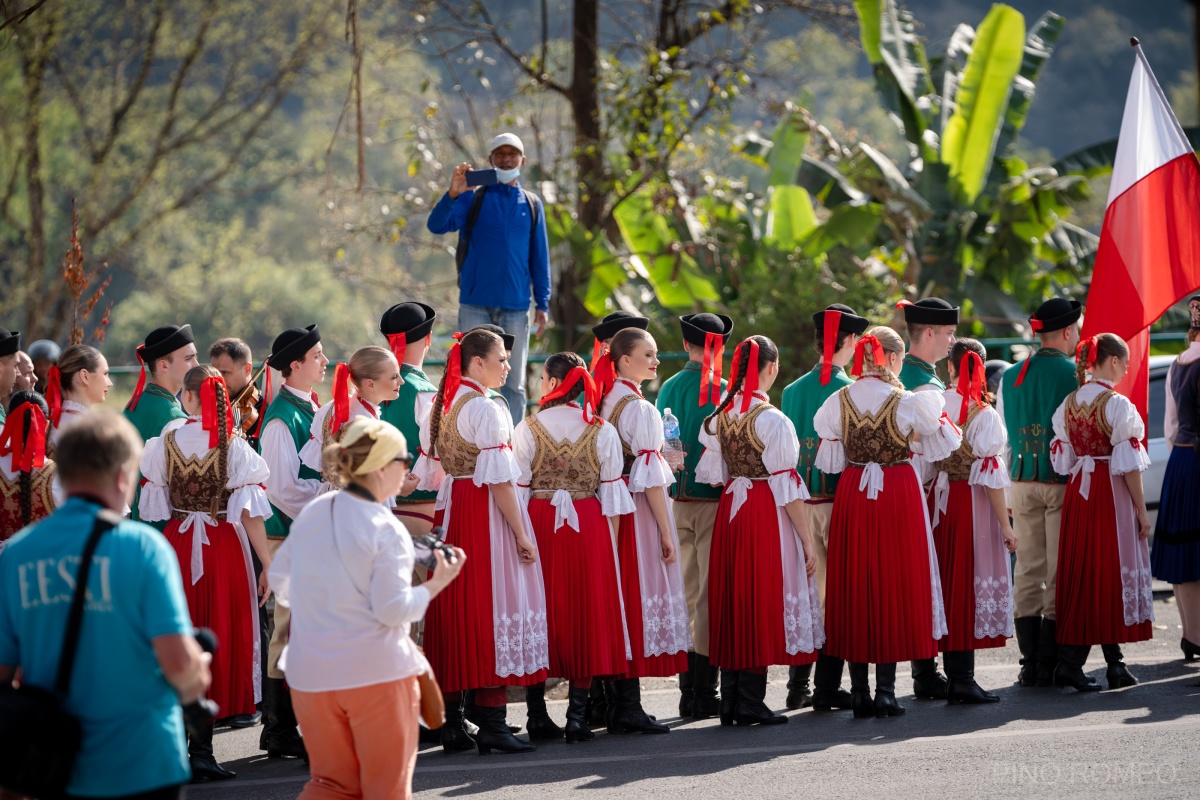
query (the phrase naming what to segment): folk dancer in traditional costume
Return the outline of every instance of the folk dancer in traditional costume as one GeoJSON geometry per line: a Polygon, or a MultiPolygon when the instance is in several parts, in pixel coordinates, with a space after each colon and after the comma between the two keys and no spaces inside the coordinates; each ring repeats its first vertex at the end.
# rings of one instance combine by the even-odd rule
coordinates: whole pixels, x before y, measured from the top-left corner
{"type": "MultiPolygon", "coordinates": [[[[799,455],[796,468],[811,495],[804,503],[803,510],[813,542],[817,563],[815,577],[823,609],[825,605],[828,542],[831,515],[839,475],[827,475],[814,467],[820,441],[814,422],[815,414],[831,395],[853,382],[844,369],[853,357],[856,342],[869,325],[869,321],[844,304],[833,304],[813,315],[816,348],[821,357],[811,370],[783,390],[780,409],[791,421],[798,435],[799,455]]],[[[844,661],[821,650],[815,665],[814,693],[809,692],[809,680],[814,670],[811,663],[790,667],[786,707],[792,710],[812,706],[815,711],[850,710],[851,695],[840,687],[844,661]]]]}
{"type": "MultiPolygon", "coordinates": [[[[520,493],[534,527],[547,595],[550,674],[570,680],[565,735],[568,744],[595,739],[585,716],[593,676],[621,674],[631,654],[617,566],[616,535],[621,515],[634,513],[634,502],[622,478],[624,459],[620,439],[614,427],[598,417],[596,388],[583,360],[573,353],[559,353],[548,357],[541,375],[541,410],[525,418],[514,431],[513,451],[520,473],[520,493]]],[[[528,727],[532,739],[545,722],[534,717],[532,707],[528,727]]]]}
{"type": "Polygon", "coordinates": [[[1054,675],[1055,686],[1071,686],[1080,691],[1093,691],[1102,687],[1082,671],[1092,644],[1101,644],[1107,667],[1106,677],[1109,690],[1138,684],[1124,664],[1120,643],[1151,640],[1154,615],[1148,537],[1151,532],[1141,476],[1151,463],[1142,443],[1146,429],[1136,406],[1113,388],[1128,372],[1129,350],[1125,342],[1115,334],[1103,333],[1081,342],[1077,354],[1078,389],[1069,395],[1054,413],[1051,457],[1055,470],[1070,477],[1062,512],[1056,591],[1058,662],[1054,675]]]}
{"type": "Polygon", "coordinates": [[[257,450],[258,442],[256,435],[259,417],[265,410],[266,404],[255,382],[252,353],[248,344],[242,338],[224,337],[211,344],[209,351],[210,364],[217,369],[227,386],[234,420],[235,433],[245,438],[250,445],[257,450]]]}
{"type": "MultiPolygon", "coordinates": [[[[288,329],[276,337],[266,364],[281,373],[284,383],[260,418],[259,437],[260,451],[270,473],[265,485],[272,512],[265,524],[271,556],[281,547],[290,529],[291,522],[304,506],[319,494],[322,486],[320,474],[302,463],[299,452],[309,439],[311,425],[319,404],[313,387],[324,380],[328,358],[324,355],[318,326],[288,329]]],[[[279,660],[288,639],[290,611],[286,605],[276,603],[272,612],[274,627],[269,645],[267,678],[265,684],[267,720],[260,738],[260,749],[266,751],[269,757],[305,757],[306,753],[298,729],[290,695],[279,660]]],[[[271,397],[269,370],[263,393],[271,397]]]]}
{"type": "Polygon", "coordinates": [[[57,364],[49,367],[46,382],[46,400],[50,410],[50,444],[52,448],[56,444],[61,426],[88,413],[93,406],[103,403],[113,385],[107,361],[100,351],[88,345],[76,344],[63,350],[57,364]]]}
{"type": "Polygon", "coordinates": [[[1078,386],[1071,357],[1079,340],[1078,323],[1083,308],[1079,302],[1056,298],[1044,302],[1030,318],[1030,325],[1041,344],[1019,365],[1005,371],[995,405],[1005,421],[1010,449],[1009,467],[1012,485],[1008,492],[1014,532],[1019,542],[1014,573],[1014,628],[1021,656],[1018,683],[1023,687],[1051,686],[1057,659],[1055,596],[1061,518],[1067,479],[1057,474],[1051,463],[1052,418],[1055,410],[1078,386]]]}
{"type": "Polygon", "coordinates": [[[1190,323],[1187,348],[1171,365],[1167,373],[1164,430],[1165,439],[1172,445],[1163,480],[1151,554],[1153,577],[1172,584],[1182,626],[1180,646],[1186,661],[1192,661],[1200,652],[1200,492],[1196,491],[1200,483],[1200,295],[1189,298],[1190,323]]]}
{"type": "MultiPolygon", "coordinates": [[[[0,327],[0,397],[12,395],[17,376],[17,361],[21,340],[19,331],[10,331],[6,328],[0,327]]],[[[0,403],[0,425],[4,422],[7,412],[7,407],[0,403]]]]}
{"type": "Polygon", "coordinates": [[[632,655],[624,676],[613,682],[613,694],[608,711],[607,730],[611,733],[667,733],[670,729],[648,716],[641,706],[639,677],[667,677],[686,670],[691,643],[683,577],[677,558],[679,546],[666,490],[674,481],[671,470],[661,453],[664,443],[661,419],[653,405],[641,396],[640,383],[656,378],[658,362],[655,341],[645,330],[627,327],[615,334],[596,366],[597,386],[603,398],[601,414],[620,434],[624,456],[624,468],[636,510],[622,517],[618,534],[618,548],[625,609],[632,655]]]}
{"type": "Polygon", "coordinates": [[[679,674],[680,696],[679,713],[682,718],[707,719],[719,713],[718,684],[719,672],[710,662],[709,613],[709,580],[711,547],[721,489],[696,480],[695,472],[703,449],[699,441],[700,425],[720,404],[725,382],[721,377],[724,348],[735,325],[729,317],[708,313],[680,316],[683,344],[689,359],[680,372],[663,382],[655,406],[664,415],[669,410],[678,419],[684,459],[681,465],[670,462],[678,451],[664,451],[669,464],[679,473],[669,490],[679,545],[679,557],[687,600],[693,645],[688,657],[688,670],[679,674]]]}
{"type": "Polygon", "coordinates": [[[801,665],[814,663],[825,640],[816,578],[817,558],[802,503],[810,496],[795,467],[799,457],[799,442],[790,419],[770,404],[767,393],[779,374],[778,349],[767,337],[750,336],[734,352],[729,391],[712,416],[703,423],[699,436],[705,450],[697,467],[697,480],[724,486],[713,534],[709,584],[710,659],[721,671],[721,725],[783,724],[788,718],[772,711],[765,703],[769,664],[801,665]]]}
{"type": "MultiPolygon", "coordinates": [[[[428,458],[427,443],[422,444],[420,438],[421,420],[429,415],[437,389],[423,370],[423,362],[432,342],[432,329],[438,318],[433,307],[420,303],[407,302],[392,306],[381,316],[379,327],[400,366],[402,380],[396,399],[383,402],[379,417],[396,427],[404,436],[416,459],[414,470],[422,459],[428,458]]],[[[429,532],[433,526],[435,491],[414,489],[407,495],[395,498],[394,512],[412,535],[419,536],[429,532]]]]}
{"type": "Polygon", "coordinates": [[[49,426],[46,403],[42,396],[33,391],[18,391],[11,397],[3,428],[0,432],[0,553],[5,542],[21,529],[51,514],[62,504],[64,497],[58,481],[55,461],[47,456],[49,426]]]}
{"type": "Polygon", "coordinates": [[[435,522],[445,528],[447,542],[466,551],[469,557],[459,581],[454,582],[432,603],[426,616],[425,651],[446,697],[446,721],[441,733],[444,750],[462,750],[473,745],[463,727],[463,691],[474,688],[479,728],[474,744],[482,755],[495,750],[509,753],[533,751],[536,747],[515,738],[506,723],[506,686],[544,683],[549,665],[546,600],[533,529],[527,510],[521,507],[516,493],[517,467],[510,448],[513,421],[505,409],[485,396],[485,389],[502,387],[510,368],[500,335],[478,330],[456,336],[431,414],[422,425],[422,441],[431,445],[418,489],[439,489],[435,522]]]}
{"type": "Polygon", "coordinates": [[[944,393],[945,409],[963,432],[963,444],[944,460],[926,464],[933,484],[928,496],[949,634],[939,642],[949,683],[948,704],[974,704],[998,702],[1000,697],[981,688],[974,679],[975,650],[1003,646],[1013,632],[1010,554],[1018,547],[1009,522],[1004,491],[1011,484],[1003,456],[1008,444],[1002,417],[990,404],[984,367],[986,349],[975,339],[959,339],[951,349],[949,371],[954,387],[944,393]]]}
{"type": "MultiPolygon", "coordinates": [[[[899,376],[900,383],[908,391],[944,391],[947,385],[936,375],[936,364],[947,357],[955,339],[955,330],[959,322],[960,309],[939,298],[924,298],[914,303],[906,300],[898,304],[902,309],[909,337],[909,346],[899,376]]],[[[926,699],[945,699],[947,695],[947,679],[937,671],[937,662],[936,658],[915,660],[911,665],[915,697],[926,699]]],[[[924,476],[925,472],[922,462],[922,446],[918,438],[912,444],[913,462],[920,475],[924,476]]]]}
{"type": "MultiPolygon", "coordinates": [[[[269,476],[266,464],[244,439],[236,436],[227,389],[216,368],[203,364],[186,373],[181,402],[189,416],[186,424],[147,441],[140,466],[145,480],[142,495],[142,514],[145,521],[168,521],[164,535],[176,552],[193,626],[212,629],[219,643],[210,665],[212,682],[207,695],[220,707],[221,716],[253,715],[262,695],[258,625],[259,597],[269,593],[266,571],[256,582],[251,549],[268,570],[271,560],[263,521],[272,513],[263,485],[269,476]]],[[[215,761],[211,722],[189,734],[189,755],[194,781],[232,779],[236,774],[215,761]]]]}
{"type": "MultiPolygon", "coordinates": [[[[187,416],[176,398],[182,389],[184,377],[190,369],[197,365],[197,353],[191,326],[186,324],[182,326],[168,325],[154,329],[137,348],[137,357],[141,366],[138,381],[133,394],[123,412],[133,424],[144,441],[161,435],[169,426],[174,427],[183,424],[187,416]]],[[[132,519],[139,520],[140,480],[132,506],[132,519]]],[[[166,527],[162,522],[153,525],[161,530],[166,527]]]]}
{"type": "Polygon", "coordinates": [[[850,661],[852,705],[855,717],[890,717],[905,713],[895,699],[895,664],[900,660],[935,659],[938,640],[947,634],[938,567],[921,482],[910,460],[910,440],[914,433],[922,438],[924,458],[937,463],[960,445],[962,436],[944,414],[942,392],[905,392],[898,379],[904,354],[903,341],[891,328],[877,327],[868,330],[856,345],[853,373],[861,378],[828,399],[816,414],[815,426],[821,442],[815,467],[828,474],[843,473],[836,492],[829,537],[827,574],[826,649],[831,655],[850,661]],[[876,663],[876,694],[872,705],[868,682],[868,663],[876,663]]]}

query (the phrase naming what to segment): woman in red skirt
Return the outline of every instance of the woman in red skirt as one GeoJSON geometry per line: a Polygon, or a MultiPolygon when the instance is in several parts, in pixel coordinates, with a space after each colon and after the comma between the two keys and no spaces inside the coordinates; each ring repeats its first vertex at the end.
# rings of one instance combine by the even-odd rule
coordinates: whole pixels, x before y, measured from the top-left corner
{"type": "MultiPolygon", "coordinates": [[[[263,522],[272,512],[263,487],[269,473],[266,463],[242,438],[235,436],[226,386],[215,368],[205,365],[192,368],[185,376],[181,404],[190,417],[185,423],[147,442],[140,467],[144,477],[140,510],[144,521],[170,520],[164,534],[178,557],[193,625],[213,629],[219,644],[211,662],[212,682],[208,695],[226,716],[255,713],[255,704],[261,700],[260,639],[258,632],[259,597],[267,595],[267,575],[271,561],[263,522]],[[251,557],[251,546],[264,568],[256,584],[251,557]]],[[[189,752],[194,780],[215,780],[235,777],[234,773],[218,765],[213,755],[211,724],[205,731],[189,734],[189,752]]]]}
{"type": "Polygon", "coordinates": [[[947,634],[937,558],[919,476],[910,461],[909,441],[913,434],[920,436],[926,461],[939,462],[960,446],[961,434],[944,414],[941,392],[906,392],[897,379],[904,357],[903,340],[890,328],[874,327],[856,345],[853,373],[861,378],[828,399],[818,411],[814,421],[821,442],[815,466],[827,474],[845,473],[838,484],[831,520],[827,562],[826,652],[850,662],[854,717],[893,717],[905,713],[894,697],[896,662],[937,657],[938,640],[947,634]],[[868,681],[868,663],[876,663],[876,693],[872,706],[868,681]]]}
{"type": "Polygon", "coordinates": [[[770,404],[767,394],[779,374],[778,349],[769,338],[751,335],[735,349],[729,389],[722,403],[700,428],[699,441],[705,448],[697,468],[697,481],[724,485],[713,533],[709,577],[710,662],[721,669],[721,725],[783,724],[788,720],[764,704],[769,664],[796,666],[814,663],[825,639],[815,572],[817,561],[803,505],[810,495],[795,468],[799,458],[799,442],[791,419],[770,404]]]}
{"type": "Polygon", "coordinates": [[[677,560],[678,540],[665,488],[674,483],[673,472],[660,452],[665,444],[661,419],[654,405],[641,396],[640,383],[657,377],[657,348],[652,336],[638,327],[619,330],[609,342],[609,350],[597,361],[596,381],[603,398],[601,413],[619,432],[624,455],[624,470],[636,510],[621,517],[618,541],[621,576],[632,657],[622,679],[614,682],[614,696],[607,728],[610,733],[667,733],[670,729],[649,717],[641,707],[639,677],[670,677],[687,670],[687,653],[691,646],[690,628],[681,568],[677,560]]]}
{"type": "Polygon", "coordinates": [[[621,592],[614,535],[620,515],[634,513],[634,503],[622,478],[623,457],[619,435],[597,415],[595,386],[582,359],[572,352],[550,355],[541,374],[541,410],[518,424],[513,436],[513,450],[520,472],[519,486],[535,530],[547,597],[550,675],[570,680],[565,736],[568,744],[595,739],[584,717],[593,676],[621,674],[630,655],[621,592]],[[583,406],[574,401],[583,395],[583,406]]]}
{"type": "Polygon", "coordinates": [[[0,552],[4,546],[4,542],[21,529],[53,513],[63,499],[54,461],[47,456],[49,425],[47,404],[41,395],[32,391],[18,391],[10,398],[8,412],[0,437],[0,552]]]}
{"type": "Polygon", "coordinates": [[[1129,351],[1125,342],[1115,334],[1103,333],[1081,342],[1077,350],[1077,375],[1080,385],[1057,409],[1052,421],[1055,437],[1050,450],[1055,471],[1071,475],[1064,502],[1058,556],[1056,599],[1059,658],[1054,677],[1055,685],[1073,687],[1079,691],[1096,691],[1102,687],[1082,671],[1092,644],[1101,644],[1107,665],[1107,680],[1110,690],[1138,684],[1124,664],[1119,643],[1149,640],[1152,636],[1153,606],[1148,538],[1151,529],[1140,474],[1151,464],[1141,442],[1145,435],[1144,423],[1133,403],[1114,389],[1128,371],[1129,351]]]}
{"type": "Polygon", "coordinates": [[[474,689],[480,726],[474,743],[482,755],[495,750],[508,753],[535,751],[535,747],[514,737],[506,722],[506,685],[525,686],[545,682],[549,665],[546,600],[532,523],[517,496],[516,483],[519,473],[509,444],[513,430],[509,413],[487,397],[487,390],[502,387],[509,372],[508,356],[500,336],[484,329],[456,336],[429,416],[422,423],[422,440],[430,442],[429,457],[417,462],[423,471],[420,488],[440,490],[435,505],[435,525],[444,527],[446,541],[469,554],[460,577],[433,601],[426,616],[424,650],[445,695],[447,720],[442,729],[443,748],[451,751],[472,746],[463,726],[463,691],[474,689]]]}
{"type": "Polygon", "coordinates": [[[999,702],[999,696],[983,690],[974,680],[974,650],[1004,646],[1013,631],[1013,609],[1009,553],[1015,551],[1017,543],[1009,522],[1004,490],[1011,483],[1002,457],[1008,442],[1003,418],[991,405],[984,368],[986,349],[975,339],[958,339],[951,349],[949,368],[952,387],[944,392],[945,408],[963,432],[963,445],[944,460],[928,465],[933,483],[928,499],[949,633],[939,641],[949,682],[948,701],[951,705],[999,702]]]}

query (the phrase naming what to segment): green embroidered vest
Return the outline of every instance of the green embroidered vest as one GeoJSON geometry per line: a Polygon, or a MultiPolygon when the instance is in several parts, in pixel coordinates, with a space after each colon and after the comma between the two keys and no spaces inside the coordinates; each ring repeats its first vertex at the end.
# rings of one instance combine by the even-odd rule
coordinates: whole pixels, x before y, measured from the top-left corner
{"type": "MultiPolygon", "coordinates": [[[[298,453],[310,437],[310,431],[315,412],[309,404],[286,389],[281,387],[266,411],[262,420],[263,431],[272,420],[280,420],[288,429],[298,453]]],[[[286,538],[293,520],[272,504],[272,516],[265,521],[267,538],[278,539],[286,538]]],[[[321,474],[302,463],[297,476],[302,479],[321,480],[321,474]]]]}
{"type": "Polygon", "coordinates": [[[1042,348],[1033,355],[1021,387],[1014,386],[1024,362],[1018,362],[1005,371],[1001,383],[1001,397],[1004,419],[1011,449],[1010,475],[1012,480],[1046,483],[1067,483],[1070,476],[1060,476],[1052,468],[1049,451],[1053,437],[1052,420],[1054,413],[1063,400],[1077,388],[1074,362],[1068,355],[1054,349],[1042,348]]]}
{"type": "MultiPolygon", "coordinates": [[[[396,427],[405,437],[409,452],[417,461],[426,457],[418,452],[420,445],[420,434],[419,423],[414,413],[418,396],[423,393],[433,394],[437,393],[437,386],[430,381],[424,372],[412,366],[406,364],[401,366],[402,383],[399,388],[399,396],[394,400],[385,402],[381,408],[380,418],[396,427]]],[[[394,500],[397,505],[435,502],[437,491],[414,491],[407,497],[398,497],[394,500]]]]}

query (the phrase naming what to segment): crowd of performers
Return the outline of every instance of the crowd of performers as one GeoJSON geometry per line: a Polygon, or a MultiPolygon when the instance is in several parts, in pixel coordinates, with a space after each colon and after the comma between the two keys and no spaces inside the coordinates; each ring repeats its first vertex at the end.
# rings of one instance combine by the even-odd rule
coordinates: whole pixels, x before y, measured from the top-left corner
{"type": "MultiPolygon", "coordinates": [[[[387,420],[404,434],[414,463],[393,510],[414,536],[441,525],[447,541],[469,554],[462,572],[429,606],[423,629],[423,650],[446,698],[446,723],[433,734],[447,751],[525,752],[540,740],[590,741],[600,725],[612,734],[669,732],[641,706],[639,679],[679,675],[679,716],[741,726],[789,721],[765,703],[768,665],[790,666],[786,706],[883,718],[905,713],[894,694],[897,663],[910,662],[915,696],[969,705],[999,701],[974,680],[974,652],[1018,638],[1021,685],[1102,689],[1083,669],[1091,645],[1103,647],[1109,689],[1138,683],[1123,663],[1120,645],[1152,637],[1151,572],[1178,585],[1187,659],[1200,652],[1200,493],[1193,491],[1200,468],[1200,343],[1193,342],[1171,368],[1167,424],[1172,447],[1151,560],[1141,474],[1147,467],[1143,423],[1130,400],[1113,390],[1128,368],[1128,347],[1111,333],[1079,341],[1080,303],[1052,298],[1029,318],[1041,346],[1005,373],[997,399],[988,392],[980,343],[954,337],[960,310],[938,298],[902,304],[909,342],[838,303],[813,315],[819,361],[771,403],[768,392],[789,372],[775,343],[759,334],[733,340],[734,321],[708,312],[679,318],[688,364],[661,384],[655,406],[642,393],[658,376],[658,350],[645,318],[619,311],[597,324],[591,364],[571,352],[551,355],[542,370],[540,408],[515,424],[497,390],[508,374],[506,333],[490,325],[457,334],[438,385],[423,370],[437,313],[419,302],[395,305],[379,321],[386,346],[363,346],[334,371],[332,400],[321,407],[314,392],[328,365],[316,325],[282,332],[266,361],[284,381],[261,402],[249,350],[241,340],[221,339],[201,366],[189,326],[159,327],[137,349],[144,370],[126,412],[146,441],[133,517],[159,526],[177,553],[193,621],[218,633],[211,696],[232,719],[266,708],[261,747],[271,756],[305,756],[288,688],[284,645],[305,626],[276,603],[268,642],[260,618],[293,517],[324,491],[322,451],[358,415],[387,420]],[[529,742],[516,737],[506,718],[507,687],[526,687],[529,742]],[[551,677],[570,681],[564,729],[546,712],[545,683],[551,677]],[[662,414],[678,417],[682,450],[665,444],[662,414]],[[734,346],[728,380],[721,374],[728,347],[734,346]],[[948,386],[934,369],[947,358],[948,386]]],[[[57,430],[104,399],[111,383],[103,354],[77,344],[64,351],[44,394],[16,392],[0,438],[1,538],[49,513],[61,501],[52,457],[57,430]]],[[[194,770],[203,779],[233,775],[213,759],[211,729],[188,742],[194,770]]],[[[17,350],[19,335],[0,330],[0,365],[17,350]]],[[[1200,298],[1193,299],[1192,338],[1200,338],[1200,298]]]]}

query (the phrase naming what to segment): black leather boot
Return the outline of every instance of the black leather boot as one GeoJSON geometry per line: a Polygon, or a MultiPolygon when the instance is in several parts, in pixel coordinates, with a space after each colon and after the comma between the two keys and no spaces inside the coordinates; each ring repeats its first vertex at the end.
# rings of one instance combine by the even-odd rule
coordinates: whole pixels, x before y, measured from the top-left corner
{"type": "Polygon", "coordinates": [[[870,692],[869,681],[869,665],[865,663],[852,663],[848,664],[851,683],[851,692],[853,716],[857,719],[874,717],[875,711],[870,692]]]}
{"type": "Polygon", "coordinates": [[[1102,689],[1101,685],[1094,679],[1088,676],[1082,671],[1091,646],[1067,645],[1057,645],[1057,651],[1059,660],[1053,675],[1053,685],[1059,687],[1071,687],[1080,692],[1087,692],[1098,691],[1102,689]]]}
{"type": "Polygon", "coordinates": [[[1056,636],[1056,620],[1048,618],[1042,618],[1037,654],[1036,687],[1047,687],[1056,685],[1056,666],[1060,661],[1056,636]]]}
{"type": "Polygon", "coordinates": [[[307,760],[308,756],[298,729],[289,689],[283,679],[268,678],[265,683],[265,688],[268,695],[267,708],[267,720],[260,742],[261,749],[265,750],[269,758],[279,758],[283,757],[300,758],[307,760]]]}
{"type": "Polygon", "coordinates": [[[810,689],[810,680],[813,670],[813,663],[804,665],[790,666],[789,671],[788,691],[784,705],[790,710],[796,710],[813,706],[813,695],[810,689]]]}
{"type": "Polygon", "coordinates": [[[905,709],[899,705],[895,698],[895,686],[896,664],[876,664],[876,692],[874,702],[875,717],[880,718],[899,716],[905,714],[905,709]]]}
{"type": "Polygon", "coordinates": [[[948,684],[947,679],[938,671],[936,658],[915,660],[911,662],[914,695],[920,699],[946,699],[948,684]]]}
{"type": "Polygon", "coordinates": [[[695,652],[688,652],[688,669],[678,674],[679,687],[680,691],[679,712],[680,717],[685,719],[693,717],[695,668],[695,652]]]}
{"type": "Polygon", "coordinates": [[[1110,690],[1138,685],[1139,681],[1127,668],[1123,661],[1123,656],[1120,646],[1116,644],[1102,645],[1102,649],[1107,665],[1106,678],[1110,690]]]}
{"type": "Polygon", "coordinates": [[[788,722],[788,718],[771,710],[765,703],[765,697],[767,686],[767,672],[755,672],[743,671],[738,674],[738,699],[734,722],[739,726],[784,724],[788,722]]]}
{"type": "Polygon", "coordinates": [[[812,705],[814,712],[827,712],[835,710],[851,710],[853,703],[852,695],[840,687],[844,660],[826,654],[823,650],[818,653],[818,657],[814,670],[814,689],[812,705]]]}
{"type": "Polygon", "coordinates": [[[982,704],[999,702],[999,696],[983,690],[974,679],[975,652],[969,651],[947,651],[944,656],[948,680],[948,705],[975,704],[982,704]]]}
{"type": "Polygon", "coordinates": [[[1021,667],[1018,678],[1018,685],[1025,687],[1033,687],[1037,685],[1038,649],[1042,619],[1039,615],[1034,617],[1021,617],[1014,620],[1014,628],[1018,646],[1021,656],[1020,663],[1021,667]]]}
{"type": "Polygon", "coordinates": [[[568,692],[568,702],[566,716],[565,738],[567,744],[589,741],[595,739],[595,733],[589,728],[586,717],[589,694],[589,688],[576,687],[572,682],[568,692]]]}
{"type": "Polygon", "coordinates": [[[606,726],[609,706],[605,685],[611,682],[593,679],[589,693],[587,711],[587,722],[592,727],[606,726]]]}
{"type": "Polygon", "coordinates": [[[489,755],[493,749],[507,754],[533,752],[537,749],[535,745],[520,740],[515,737],[506,722],[506,706],[477,706],[476,711],[479,722],[479,732],[476,737],[476,745],[480,755],[489,755]]]}
{"type": "Polygon", "coordinates": [[[548,741],[560,739],[564,736],[563,730],[549,717],[545,701],[545,682],[526,687],[526,700],[528,716],[526,726],[531,741],[548,741]]]}
{"type": "Polygon", "coordinates": [[[192,774],[191,783],[197,783],[230,779],[236,778],[236,773],[223,767],[215,761],[213,747],[213,722],[209,723],[198,730],[193,729],[189,731],[188,742],[188,753],[192,774]]]}
{"type": "Polygon", "coordinates": [[[640,681],[634,677],[613,681],[615,702],[607,727],[608,734],[621,735],[632,733],[661,734],[670,733],[669,727],[656,721],[645,713],[640,701],[640,681]]]}
{"type": "Polygon", "coordinates": [[[723,668],[720,671],[720,682],[721,686],[720,697],[719,719],[722,726],[733,726],[737,709],[738,687],[740,672],[723,668]]]}
{"type": "MultiPolygon", "coordinates": [[[[477,707],[475,703],[475,690],[470,689],[463,692],[464,708],[464,728],[469,735],[473,737],[478,733],[479,725],[477,717],[477,707]]],[[[509,730],[514,734],[519,733],[522,729],[521,725],[508,724],[509,730]]]]}
{"type": "Polygon", "coordinates": [[[445,722],[439,730],[440,735],[439,740],[444,752],[451,753],[464,751],[475,747],[475,743],[466,730],[464,724],[465,692],[459,696],[458,702],[446,702],[445,713],[445,722]]]}
{"type": "Polygon", "coordinates": [[[716,716],[720,709],[720,702],[718,696],[718,670],[711,665],[708,656],[696,653],[695,658],[695,664],[693,668],[693,693],[692,718],[700,720],[716,716]]]}

